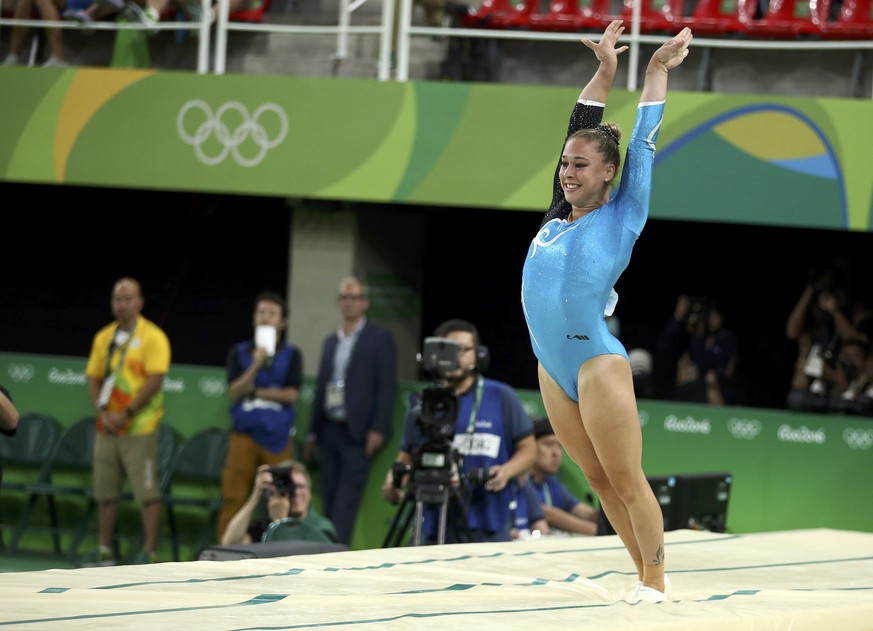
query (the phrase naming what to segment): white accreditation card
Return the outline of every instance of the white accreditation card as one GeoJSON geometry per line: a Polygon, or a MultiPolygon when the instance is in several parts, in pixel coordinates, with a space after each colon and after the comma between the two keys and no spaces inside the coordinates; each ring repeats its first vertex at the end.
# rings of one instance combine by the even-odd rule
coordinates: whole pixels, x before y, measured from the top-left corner
{"type": "Polygon", "coordinates": [[[268,355],[272,356],[275,354],[277,339],[277,331],[274,326],[266,325],[258,325],[255,330],[255,345],[258,347],[264,347],[267,351],[268,355]]]}
{"type": "Polygon", "coordinates": [[[105,379],[102,384],[97,404],[98,409],[104,409],[110,401],[116,379],[116,374],[113,373],[105,379]]]}

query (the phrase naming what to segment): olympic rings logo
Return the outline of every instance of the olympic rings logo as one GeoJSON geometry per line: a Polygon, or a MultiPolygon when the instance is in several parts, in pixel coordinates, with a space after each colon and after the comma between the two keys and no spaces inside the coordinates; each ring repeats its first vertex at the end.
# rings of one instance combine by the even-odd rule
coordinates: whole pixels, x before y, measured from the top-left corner
{"type": "Polygon", "coordinates": [[[8,373],[12,380],[17,383],[27,383],[35,376],[35,369],[33,365],[29,364],[10,363],[7,368],[8,373]]]}
{"type": "Polygon", "coordinates": [[[852,449],[868,450],[873,446],[873,429],[867,429],[846,427],[843,432],[843,441],[852,449]]]}
{"type": "Polygon", "coordinates": [[[222,163],[230,153],[240,166],[253,167],[260,163],[266,155],[267,151],[279,145],[286,137],[288,130],[288,122],[286,112],[276,103],[266,103],[259,106],[251,116],[246,107],[238,102],[232,101],[224,104],[213,114],[209,105],[201,100],[192,100],[183,105],[177,116],[177,129],[179,136],[184,142],[193,146],[197,158],[206,165],[212,166],[222,163]],[[232,131],[224,119],[228,113],[236,113],[240,120],[232,131]],[[252,157],[244,156],[240,149],[244,143],[248,146],[254,145],[259,149],[252,157]],[[278,128],[273,138],[268,137],[269,133],[261,121],[277,123],[270,128],[278,128]],[[209,142],[210,150],[214,144],[217,150],[210,155],[204,145],[214,137],[215,142],[209,142]],[[193,133],[188,132],[188,125],[195,125],[200,121],[193,133]],[[270,117],[274,117],[276,121],[269,121],[270,117]]]}
{"type": "Polygon", "coordinates": [[[198,385],[201,392],[204,396],[213,398],[218,397],[224,394],[226,390],[226,386],[225,381],[220,378],[214,377],[201,377],[198,381],[198,385]]]}
{"type": "Polygon", "coordinates": [[[733,437],[737,439],[745,439],[750,440],[756,438],[761,431],[762,427],[761,422],[755,419],[747,419],[731,418],[728,422],[728,430],[733,437]]]}

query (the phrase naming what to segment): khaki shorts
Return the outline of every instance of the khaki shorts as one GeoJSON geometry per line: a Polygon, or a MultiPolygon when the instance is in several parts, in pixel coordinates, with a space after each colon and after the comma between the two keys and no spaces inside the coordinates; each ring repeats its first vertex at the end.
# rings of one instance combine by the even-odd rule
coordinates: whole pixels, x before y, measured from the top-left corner
{"type": "Polygon", "coordinates": [[[99,502],[116,500],[120,499],[125,478],[129,479],[134,498],[142,503],[160,499],[157,470],[158,431],[144,435],[121,436],[98,433],[95,437],[93,464],[93,482],[95,499],[99,502]]]}

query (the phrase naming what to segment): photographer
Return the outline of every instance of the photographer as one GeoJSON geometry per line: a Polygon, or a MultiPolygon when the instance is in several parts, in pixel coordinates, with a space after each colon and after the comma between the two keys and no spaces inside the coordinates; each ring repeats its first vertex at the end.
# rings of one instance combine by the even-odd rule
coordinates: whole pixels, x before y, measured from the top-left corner
{"type": "MultiPolygon", "coordinates": [[[[531,467],[536,457],[536,448],[531,421],[525,412],[515,391],[506,384],[481,376],[488,350],[481,347],[478,332],[470,322],[454,318],[436,327],[435,336],[456,344],[457,366],[442,375],[449,398],[458,397],[453,435],[446,438],[447,447],[459,456],[458,475],[465,517],[454,510],[447,510],[446,542],[466,542],[467,525],[471,542],[510,541],[512,490],[507,485],[516,483],[515,479],[531,467]]],[[[396,462],[408,472],[402,480],[395,481],[393,472],[389,470],[383,485],[383,495],[388,502],[397,503],[404,497],[403,487],[408,487],[412,473],[412,485],[422,465],[417,460],[423,446],[429,446],[428,433],[420,426],[429,414],[417,405],[411,405],[404,422],[404,430],[396,462]]],[[[422,527],[422,542],[439,544],[438,507],[432,504],[425,507],[422,527]]]]}
{"type": "Polygon", "coordinates": [[[832,376],[832,386],[830,390],[829,412],[841,414],[872,415],[871,396],[873,392],[873,373],[869,359],[869,345],[862,339],[848,339],[842,343],[837,360],[830,370],[825,369],[825,375],[832,376]]]}
{"type": "Polygon", "coordinates": [[[736,333],[723,327],[724,316],[711,296],[689,296],[685,294],[678,296],[673,316],[661,332],[656,348],[656,352],[661,363],[659,377],[665,397],[670,400],[706,403],[712,405],[739,405],[745,402],[746,384],[740,369],[739,345],[736,333]]]}
{"type": "Polygon", "coordinates": [[[808,273],[807,281],[786,322],[786,337],[797,345],[798,350],[789,392],[786,399],[787,407],[791,410],[825,412],[827,407],[828,394],[840,351],[843,342],[857,340],[863,345],[869,345],[873,334],[873,318],[869,309],[852,294],[851,267],[849,262],[838,257],[823,269],[812,268],[808,273]]]}
{"type": "MultiPolygon", "coordinates": [[[[0,435],[13,436],[16,434],[20,416],[19,412],[15,406],[9,393],[1,384],[0,387],[0,435]]],[[[0,481],[2,481],[2,461],[0,461],[0,481]]]]}
{"type": "Polygon", "coordinates": [[[837,414],[870,416],[873,411],[870,394],[873,390],[873,374],[869,360],[869,346],[863,339],[849,339],[842,342],[834,355],[833,359],[823,360],[819,377],[815,381],[816,387],[815,391],[791,392],[788,398],[789,409],[837,414]]]}
{"type": "Polygon", "coordinates": [[[302,522],[323,533],[332,541],[337,542],[337,535],[333,525],[327,518],[321,515],[311,507],[311,480],[307,470],[302,463],[289,460],[275,466],[261,465],[258,469],[251,495],[229,522],[221,541],[221,545],[242,544],[260,542],[269,525],[278,520],[289,518],[297,518],[302,522]],[[262,499],[266,496],[266,513],[264,517],[253,520],[253,515],[258,508],[263,506],[262,499]]]}

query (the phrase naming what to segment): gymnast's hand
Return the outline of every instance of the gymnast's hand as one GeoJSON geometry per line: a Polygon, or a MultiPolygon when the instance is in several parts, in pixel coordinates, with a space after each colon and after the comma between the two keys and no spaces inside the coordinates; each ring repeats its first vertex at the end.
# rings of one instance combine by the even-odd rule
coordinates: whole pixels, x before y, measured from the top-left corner
{"type": "Polygon", "coordinates": [[[583,44],[595,52],[597,59],[601,62],[612,62],[617,63],[617,55],[627,50],[628,46],[624,45],[620,47],[616,48],[616,43],[623,32],[625,28],[622,24],[622,20],[613,20],[607,27],[599,42],[595,43],[589,39],[582,39],[583,44]]]}
{"type": "Polygon", "coordinates": [[[693,38],[690,28],[686,27],[675,36],[663,44],[653,55],[650,62],[650,66],[655,66],[659,67],[665,71],[669,71],[681,64],[688,54],[688,48],[693,38]]]}

